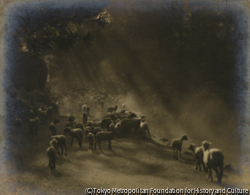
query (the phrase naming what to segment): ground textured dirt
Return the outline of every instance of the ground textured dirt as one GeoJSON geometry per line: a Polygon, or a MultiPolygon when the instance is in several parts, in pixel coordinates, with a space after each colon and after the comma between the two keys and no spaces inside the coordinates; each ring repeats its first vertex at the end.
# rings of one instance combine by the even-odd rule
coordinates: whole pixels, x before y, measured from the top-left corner
{"type": "MultiPolygon", "coordinates": [[[[130,138],[115,138],[112,142],[112,150],[108,150],[108,141],[101,143],[102,151],[97,146],[97,150],[88,150],[88,143],[85,141],[80,149],[75,139],[73,146],[70,146],[70,137],[67,136],[68,157],[59,157],[56,162],[56,170],[51,171],[48,166],[48,158],[45,151],[49,145],[50,135],[47,125],[40,125],[38,136],[27,135],[27,142],[25,147],[20,150],[15,148],[13,153],[18,153],[20,157],[16,166],[11,162],[4,161],[4,152],[2,148],[2,166],[0,167],[1,177],[0,188],[3,194],[84,194],[86,188],[103,188],[107,189],[118,188],[147,188],[145,189],[154,188],[160,189],[173,188],[195,188],[220,189],[226,187],[238,187],[247,188],[246,184],[242,181],[241,172],[237,170],[224,170],[223,182],[219,185],[214,172],[214,183],[209,180],[206,172],[195,170],[195,160],[191,152],[184,149],[182,158],[174,159],[172,149],[168,147],[166,142],[161,142],[159,138],[154,137],[153,140],[144,140],[140,138],[131,136],[130,138]]],[[[62,134],[66,121],[66,117],[60,116],[59,133],[62,134]]],[[[95,110],[91,112],[95,115],[102,115],[101,111],[95,110]]],[[[76,116],[76,120],[81,121],[80,111],[76,116]]],[[[8,155],[13,154],[7,151],[8,155]]]]}

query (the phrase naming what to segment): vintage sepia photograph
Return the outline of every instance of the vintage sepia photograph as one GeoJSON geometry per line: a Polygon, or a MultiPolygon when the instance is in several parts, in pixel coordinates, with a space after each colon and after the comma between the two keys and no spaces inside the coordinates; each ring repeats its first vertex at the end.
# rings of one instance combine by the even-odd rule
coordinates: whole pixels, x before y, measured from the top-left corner
{"type": "Polygon", "coordinates": [[[1,69],[0,118],[1,122],[0,141],[0,194],[64,195],[101,194],[143,195],[178,194],[240,194],[249,195],[250,185],[250,148],[248,92],[249,84],[248,74],[249,64],[249,24],[250,2],[243,0],[108,0],[1,0],[0,5],[1,44],[0,49],[2,57],[0,61],[1,69]]]}

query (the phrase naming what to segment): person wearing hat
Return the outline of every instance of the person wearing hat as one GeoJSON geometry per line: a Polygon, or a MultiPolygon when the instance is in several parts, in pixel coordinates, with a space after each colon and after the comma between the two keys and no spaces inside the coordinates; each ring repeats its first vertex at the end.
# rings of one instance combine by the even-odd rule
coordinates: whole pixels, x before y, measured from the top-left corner
{"type": "Polygon", "coordinates": [[[78,103],[78,108],[80,112],[82,108],[82,102],[80,100],[78,103]]]}
{"type": "Polygon", "coordinates": [[[34,119],[35,117],[35,115],[33,109],[30,109],[29,113],[29,117],[30,119],[34,119]]]}
{"type": "Polygon", "coordinates": [[[60,122],[59,121],[58,119],[54,119],[54,121],[53,122],[49,124],[49,130],[50,130],[52,135],[57,135],[57,131],[56,124],[60,122]]]}
{"type": "Polygon", "coordinates": [[[68,119],[69,123],[69,127],[72,129],[74,129],[76,125],[76,122],[73,120],[75,120],[75,116],[71,115],[70,115],[68,119]]]}
{"type": "Polygon", "coordinates": [[[85,112],[89,115],[90,108],[89,107],[87,102],[86,101],[82,108],[83,112],[85,112]]]}

